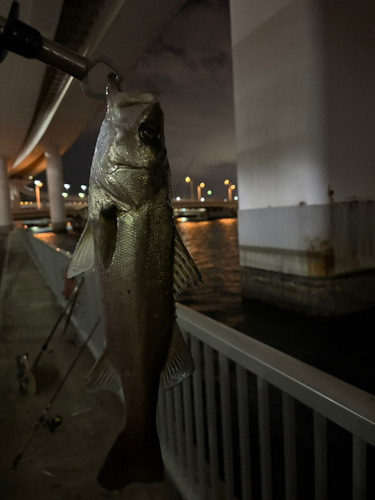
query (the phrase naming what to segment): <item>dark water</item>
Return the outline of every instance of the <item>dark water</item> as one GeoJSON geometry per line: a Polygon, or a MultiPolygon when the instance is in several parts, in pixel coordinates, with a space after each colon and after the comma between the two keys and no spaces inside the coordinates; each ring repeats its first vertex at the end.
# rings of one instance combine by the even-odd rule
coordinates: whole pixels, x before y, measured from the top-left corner
{"type": "MultiPolygon", "coordinates": [[[[179,298],[180,302],[252,337],[371,393],[375,392],[373,336],[375,317],[374,310],[335,318],[313,318],[300,315],[254,300],[243,299],[241,295],[237,237],[237,219],[223,219],[208,222],[184,222],[178,224],[178,229],[185,244],[200,269],[205,284],[199,288],[190,288],[179,298]]],[[[328,498],[351,499],[351,434],[331,422],[327,422],[328,473],[328,498]]],[[[314,463],[313,412],[296,400],[296,437],[298,472],[298,498],[309,500],[314,498],[314,463]]],[[[274,498],[284,500],[284,484],[283,437],[281,392],[270,386],[270,417],[273,485],[277,485],[273,492],[274,498]]],[[[253,499],[261,498],[260,483],[259,442],[257,387],[256,377],[248,373],[249,399],[250,438],[252,450],[252,463],[253,499]]],[[[241,498],[239,445],[238,441],[237,396],[234,366],[230,365],[232,429],[234,444],[235,486],[237,498],[241,498]]],[[[72,252],[79,237],[76,233],[60,236],[49,232],[38,236],[44,240],[72,252]]],[[[374,449],[368,445],[368,460],[367,464],[369,481],[367,498],[375,498],[375,486],[371,470],[375,464],[374,449]]],[[[223,457],[222,442],[219,435],[219,452],[220,472],[223,477],[223,457]]],[[[219,411],[217,416],[219,425],[221,417],[219,411]]]]}

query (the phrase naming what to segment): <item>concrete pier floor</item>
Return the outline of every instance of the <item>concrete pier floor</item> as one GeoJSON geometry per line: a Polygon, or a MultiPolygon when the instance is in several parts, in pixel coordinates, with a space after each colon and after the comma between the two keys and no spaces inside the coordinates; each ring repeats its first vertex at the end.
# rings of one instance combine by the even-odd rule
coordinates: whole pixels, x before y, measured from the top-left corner
{"type": "MultiPolygon", "coordinates": [[[[95,361],[86,347],[50,411],[51,416],[62,415],[63,424],[53,433],[44,428],[39,428],[15,471],[11,468],[13,460],[36,423],[78,351],[76,340],[77,335],[72,325],[61,340],[61,325],[49,347],[55,348],[52,354],[44,353],[35,372],[37,391],[35,396],[19,395],[15,355],[28,353],[32,362],[35,358],[61,311],[53,295],[24,248],[16,232],[9,234],[8,251],[4,259],[0,294],[0,500],[91,500],[107,498],[137,500],[181,500],[181,496],[167,477],[164,482],[146,485],[133,484],[120,491],[112,493],[101,489],[96,482],[96,476],[107,453],[122,426],[124,413],[121,402],[116,395],[106,392],[90,394],[85,392],[83,380],[95,361]]],[[[4,251],[5,237],[0,242],[0,254],[4,251]]]]}

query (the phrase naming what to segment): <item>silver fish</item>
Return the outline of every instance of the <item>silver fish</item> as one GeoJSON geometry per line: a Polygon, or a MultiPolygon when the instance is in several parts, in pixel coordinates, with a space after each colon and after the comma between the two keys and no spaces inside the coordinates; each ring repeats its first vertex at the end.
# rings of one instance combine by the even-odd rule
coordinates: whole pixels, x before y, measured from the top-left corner
{"type": "Polygon", "coordinates": [[[194,371],[194,364],[189,350],[176,323],[175,298],[185,287],[201,281],[200,274],[179,236],[174,221],[171,200],[170,171],[164,139],[163,116],[157,93],[126,93],[119,90],[112,75],[107,90],[107,111],[97,141],[91,169],[87,224],[78,244],[68,270],[68,278],[95,267],[104,307],[106,331],[106,349],[88,376],[88,385],[91,390],[103,388],[117,390],[122,388],[126,406],[125,426],[110,450],[98,476],[99,483],[106,489],[113,490],[121,488],[132,482],[148,482],[161,481],[165,475],[156,426],[156,410],[160,380],[165,390],[182,381],[194,371]]]}

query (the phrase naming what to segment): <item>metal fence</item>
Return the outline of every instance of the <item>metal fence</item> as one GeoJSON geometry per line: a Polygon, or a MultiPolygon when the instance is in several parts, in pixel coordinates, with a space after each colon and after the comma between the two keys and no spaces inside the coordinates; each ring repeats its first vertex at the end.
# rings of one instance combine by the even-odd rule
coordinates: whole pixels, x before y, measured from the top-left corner
{"type": "MultiPolygon", "coordinates": [[[[374,465],[375,427],[375,404],[373,396],[340,380],[188,308],[177,304],[178,322],[191,349],[196,366],[194,375],[170,391],[160,393],[157,420],[166,469],[185,500],[211,499],[263,499],[307,500],[346,499],[363,500],[375,497],[373,474],[367,472],[374,465]]],[[[68,264],[69,255],[44,244],[23,231],[23,241],[62,304],[63,271],[68,264]]],[[[96,319],[100,307],[93,278],[88,275],[74,320],[81,335],[85,337],[96,319]]],[[[103,342],[102,331],[97,334],[91,347],[92,352],[97,356],[103,342]]]]}

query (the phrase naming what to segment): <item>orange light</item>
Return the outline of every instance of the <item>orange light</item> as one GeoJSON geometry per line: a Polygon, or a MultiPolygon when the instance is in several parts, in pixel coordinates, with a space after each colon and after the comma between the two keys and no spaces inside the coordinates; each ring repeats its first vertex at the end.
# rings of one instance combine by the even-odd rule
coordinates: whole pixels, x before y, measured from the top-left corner
{"type": "Polygon", "coordinates": [[[234,190],[236,186],[233,184],[229,187],[233,190],[234,190]]]}

